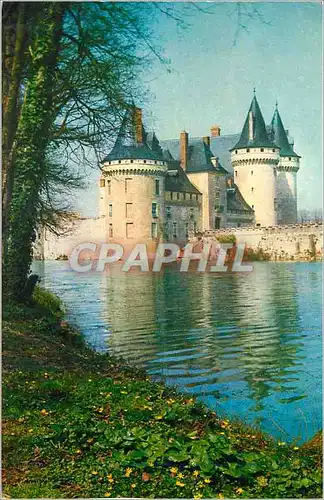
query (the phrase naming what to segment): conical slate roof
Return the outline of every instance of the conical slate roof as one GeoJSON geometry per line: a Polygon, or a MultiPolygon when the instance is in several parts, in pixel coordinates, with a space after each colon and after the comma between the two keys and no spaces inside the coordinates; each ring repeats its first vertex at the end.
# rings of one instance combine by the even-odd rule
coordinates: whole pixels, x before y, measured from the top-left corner
{"type": "Polygon", "coordinates": [[[274,143],[270,140],[267,132],[265,124],[257,99],[255,95],[254,95],[243,127],[239,141],[236,144],[231,150],[244,148],[255,147],[265,147],[272,148],[276,147],[274,143]]]}
{"type": "Polygon", "coordinates": [[[300,157],[294,151],[292,146],[289,143],[288,138],[281,119],[277,106],[272,119],[271,125],[272,131],[272,136],[273,140],[278,147],[280,147],[280,156],[287,157],[285,156],[292,157],[300,157]]]}
{"type": "Polygon", "coordinates": [[[104,162],[116,160],[131,159],[156,160],[163,161],[162,150],[159,145],[157,138],[154,133],[149,139],[151,142],[151,149],[147,143],[148,134],[146,132],[143,125],[139,125],[142,127],[141,140],[138,142],[136,131],[135,108],[133,107],[125,113],[116,141],[114,146],[111,151],[101,162],[104,162]]]}

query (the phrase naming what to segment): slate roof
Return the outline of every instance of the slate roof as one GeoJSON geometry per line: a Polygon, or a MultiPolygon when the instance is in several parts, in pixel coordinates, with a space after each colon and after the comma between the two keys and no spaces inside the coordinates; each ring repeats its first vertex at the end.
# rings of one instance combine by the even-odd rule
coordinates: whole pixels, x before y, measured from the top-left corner
{"type": "Polygon", "coordinates": [[[142,125],[142,134],[143,138],[142,142],[137,142],[134,123],[133,110],[128,110],[125,114],[116,140],[115,144],[110,153],[103,158],[102,162],[117,160],[128,159],[163,160],[162,150],[154,133],[149,136],[142,125]]]}
{"type": "Polygon", "coordinates": [[[165,179],[165,190],[175,192],[183,192],[197,194],[201,194],[201,192],[192,184],[181,166],[179,161],[175,160],[172,156],[169,150],[163,150],[163,156],[164,160],[168,162],[168,173],[165,179]]]}
{"type": "Polygon", "coordinates": [[[277,106],[272,119],[271,125],[272,139],[279,148],[280,146],[280,156],[285,157],[301,157],[296,154],[289,142],[286,131],[284,128],[277,106]]]}
{"type": "Polygon", "coordinates": [[[232,183],[232,188],[227,188],[227,212],[233,212],[244,213],[253,215],[254,211],[247,203],[244,199],[237,185],[232,183]]]}
{"type": "Polygon", "coordinates": [[[239,149],[253,147],[267,147],[272,148],[276,147],[274,143],[270,139],[267,132],[265,123],[257,100],[256,96],[254,95],[249,109],[247,115],[240,137],[238,141],[232,149],[239,149]],[[253,136],[250,140],[249,132],[250,113],[252,113],[253,123],[253,136]]]}
{"type": "MultiPolygon", "coordinates": [[[[207,145],[202,138],[189,138],[187,173],[195,173],[209,171],[215,171],[224,174],[228,174],[228,170],[224,168],[220,154],[215,154],[214,148],[207,145]],[[219,157],[218,167],[214,166],[211,160],[212,157],[219,157]]],[[[163,140],[160,143],[162,147],[169,151],[173,158],[179,160],[179,139],[163,140]]],[[[229,166],[230,170],[231,171],[229,151],[225,152],[224,146],[222,149],[222,157],[229,166]]],[[[224,139],[225,136],[221,138],[224,139]]]]}

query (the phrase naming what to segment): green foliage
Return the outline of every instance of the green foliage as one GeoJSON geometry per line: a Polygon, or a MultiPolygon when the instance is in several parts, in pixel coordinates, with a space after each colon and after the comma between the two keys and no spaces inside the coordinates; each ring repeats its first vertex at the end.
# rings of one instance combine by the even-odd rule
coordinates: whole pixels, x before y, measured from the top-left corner
{"type": "Polygon", "coordinates": [[[256,250],[247,247],[245,250],[244,255],[244,261],[266,261],[270,260],[270,255],[261,248],[259,248],[256,250]]]}
{"type": "Polygon", "coordinates": [[[236,238],[234,234],[220,234],[218,235],[217,236],[217,241],[220,243],[231,243],[235,244],[236,242],[236,238]]]}
{"type": "MultiPolygon", "coordinates": [[[[40,497],[118,497],[231,498],[312,498],[321,496],[321,453],[276,442],[252,428],[221,419],[187,395],[177,394],[174,390],[152,381],[143,373],[110,356],[94,353],[83,346],[67,345],[62,332],[60,337],[51,335],[48,330],[38,327],[39,320],[5,324],[5,353],[10,359],[10,370],[5,371],[3,446],[5,463],[8,473],[4,486],[8,495],[21,498],[40,497]]],[[[43,304],[51,304],[51,300],[42,297],[43,304]]]]}

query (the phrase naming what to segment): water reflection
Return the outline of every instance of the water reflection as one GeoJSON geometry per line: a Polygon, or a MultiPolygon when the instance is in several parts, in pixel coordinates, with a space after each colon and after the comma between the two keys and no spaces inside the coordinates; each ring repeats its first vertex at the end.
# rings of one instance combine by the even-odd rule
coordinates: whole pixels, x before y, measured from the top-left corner
{"type": "Polygon", "coordinates": [[[205,273],[180,273],[168,268],[162,274],[133,272],[125,274],[114,268],[108,273],[91,273],[77,276],[64,268],[64,263],[50,263],[45,274],[47,285],[59,293],[73,312],[71,316],[97,348],[108,346],[108,350],[123,356],[138,366],[145,367],[151,374],[198,396],[218,411],[250,421],[259,421],[264,429],[286,439],[297,437],[308,438],[321,424],[321,327],[320,323],[321,301],[321,268],[317,263],[304,264],[260,263],[255,265],[254,273],[213,275],[205,273]]]}

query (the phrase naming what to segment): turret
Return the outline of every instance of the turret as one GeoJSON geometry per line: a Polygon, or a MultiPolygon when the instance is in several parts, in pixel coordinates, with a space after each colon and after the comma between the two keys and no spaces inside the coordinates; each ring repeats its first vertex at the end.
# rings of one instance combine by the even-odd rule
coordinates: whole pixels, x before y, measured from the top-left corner
{"type": "Polygon", "coordinates": [[[289,141],[287,132],[285,129],[279,113],[277,104],[272,120],[271,125],[272,138],[275,143],[280,149],[280,157],[277,169],[276,187],[277,191],[278,224],[292,224],[297,222],[297,173],[299,169],[299,164],[300,156],[296,154],[293,148],[293,141],[289,141]]]}
{"type": "Polygon", "coordinates": [[[139,242],[154,242],[158,240],[162,232],[165,208],[164,196],[165,178],[167,171],[167,163],[163,157],[161,148],[155,134],[147,134],[142,123],[142,111],[134,106],[126,113],[113,149],[103,160],[101,165],[102,177],[100,181],[102,185],[101,189],[105,189],[105,196],[102,201],[106,208],[101,210],[106,217],[108,240],[123,242],[124,246],[131,246],[139,242]]]}
{"type": "Polygon", "coordinates": [[[272,141],[267,132],[264,120],[256,97],[255,92],[238,142],[231,150],[231,160],[234,172],[234,181],[248,204],[255,211],[255,221],[257,225],[264,226],[271,226],[277,224],[276,188],[276,170],[279,160],[279,147],[272,141]]]}

